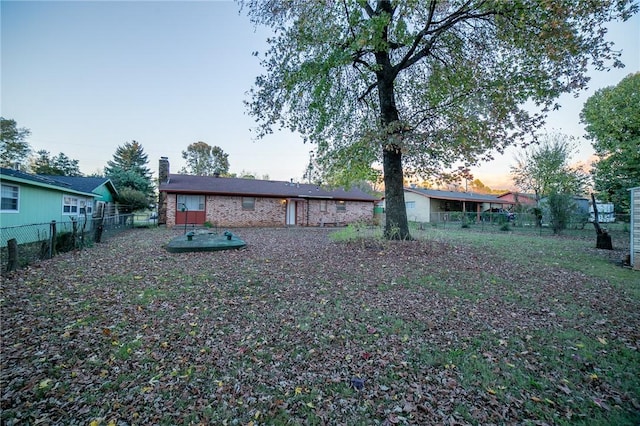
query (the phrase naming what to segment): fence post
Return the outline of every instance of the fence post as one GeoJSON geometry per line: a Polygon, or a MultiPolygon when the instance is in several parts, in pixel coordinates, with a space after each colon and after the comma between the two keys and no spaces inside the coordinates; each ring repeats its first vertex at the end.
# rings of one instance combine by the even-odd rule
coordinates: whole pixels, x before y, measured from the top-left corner
{"type": "Polygon", "coordinates": [[[8,249],[8,262],[6,272],[11,272],[17,270],[18,266],[18,246],[16,238],[12,238],[7,241],[8,249]]]}
{"type": "Polygon", "coordinates": [[[76,220],[73,216],[71,219],[72,223],[72,240],[73,248],[74,250],[78,248],[77,239],[77,218],[76,220]]]}
{"type": "Polygon", "coordinates": [[[95,229],[94,238],[95,243],[99,243],[101,242],[101,238],[104,227],[103,223],[104,221],[104,216],[100,216],[95,229]]]}
{"type": "Polygon", "coordinates": [[[55,245],[56,241],[56,221],[52,220],[50,224],[50,235],[49,254],[49,258],[52,258],[55,254],[56,256],[56,249],[55,245]]]}

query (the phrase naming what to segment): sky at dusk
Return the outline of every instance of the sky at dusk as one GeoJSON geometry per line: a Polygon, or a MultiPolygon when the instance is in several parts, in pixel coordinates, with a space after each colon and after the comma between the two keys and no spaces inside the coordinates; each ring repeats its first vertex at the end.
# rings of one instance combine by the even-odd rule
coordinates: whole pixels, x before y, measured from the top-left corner
{"type": "MultiPolygon", "coordinates": [[[[175,2],[171,1],[4,1],[0,3],[1,25],[1,76],[0,109],[3,117],[16,120],[18,126],[30,129],[32,133],[28,140],[34,150],[44,149],[56,156],[60,151],[79,162],[81,171],[86,174],[101,171],[118,147],[131,140],[139,141],[149,159],[149,167],[156,173],[159,157],[168,156],[172,172],[178,172],[183,165],[181,154],[191,143],[200,141],[219,146],[229,155],[230,171],[237,173],[244,171],[278,180],[301,179],[313,147],[305,144],[294,134],[285,130],[255,142],[251,130],[255,122],[247,113],[243,103],[255,79],[262,71],[254,51],[265,52],[268,30],[254,28],[246,16],[240,15],[238,5],[230,1],[175,2]]],[[[624,69],[593,73],[589,90],[576,98],[572,94],[560,98],[562,109],[551,114],[546,128],[581,138],[585,132],[578,116],[586,99],[600,88],[615,85],[628,74],[640,70],[640,19],[638,14],[628,21],[611,25],[608,37],[623,53],[624,69]]],[[[508,174],[516,150],[510,150],[490,163],[471,169],[474,175],[493,188],[509,188],[508,174]]],[[[580,151],[573,160],[586,162],[593,153],[589,142],[580,140],[580,151]]]]}

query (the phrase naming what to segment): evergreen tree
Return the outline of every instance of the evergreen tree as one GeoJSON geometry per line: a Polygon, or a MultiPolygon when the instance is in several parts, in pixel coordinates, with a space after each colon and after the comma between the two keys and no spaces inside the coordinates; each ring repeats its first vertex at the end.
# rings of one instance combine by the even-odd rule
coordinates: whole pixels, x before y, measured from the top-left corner
{"type": "MultiPolygon", "coordinates": [[[[148,157],[144,152],[143,148],[137,141],[133,140],[117,148],[112,160],[108,162],[105,168],[105,176],[111,179],[115,186],[119,190],[128,189],[126,192],[128,200],[143,198],[147,200],[147,205],[151,203],[154,196],[154,188],[151,171],[147,166],[148,162],[148,157]],[[132,193],[133,190],[140,194],[132,193]]],[[[136,202],[135,206],[130,204],[131,209],[139,209],[140,202],[136,202]]]]}
{"type": "Polygon", "coordinates": [[[69,176],[83,176],[79,169],[78,160],[72,159],[67,156],[63,153],[59,153],[57,156],[51,157],[49,152],[45,150],[40,150],[36,152],[36,157],[31,160],[31,171],[36,174],[46,175],[69,176]]]}
{"type": "Polygon", "coordinates": [[[112,160],[107,162],[107,167],[105,167],[105,175],[110,176],[117,174],[117,172],[126,171],[130,171],[148,180],[151,182],[152,171],[147,167],[148,161],[148,157],[144,152],[143,148],[137,141],[133,140],[117,148],[112,160]]]}

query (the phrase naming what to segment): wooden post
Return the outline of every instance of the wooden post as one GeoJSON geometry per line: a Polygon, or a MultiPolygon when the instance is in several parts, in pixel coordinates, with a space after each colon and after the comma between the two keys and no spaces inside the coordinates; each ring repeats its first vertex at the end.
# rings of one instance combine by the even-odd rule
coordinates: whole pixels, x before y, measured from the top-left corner
{"type": "Polygon", "coordinates": [[[94,240],[96,243],[100,243],[101,242],[101,238],[103,231],[104,228],[103,223],[103,219],[100,219],[97,226],[96,227],[94,236],[94,240]]]}
{"type": "Polygon", "coordinates": [[[56,255],[56,221],[52,220],[50,224],[50,233],[49,254],[49,258],[51,258],[55,255],[56,255]]]}
{"type": "Polygon", "coordinates": [[[14,238],[7,240],[8,250],[8,262],[6,272],[11,272],[17,270],[18,266],[18,247],[17,240],[14,238]]]}
{"type": "Polygon", "coordinates": [[[596,202],[594,194],[592,192],[591,197],[593,206],[594,214],[594,225],[597,235],[597,239],[596,248],[601,249],[613,250],[611,237],[606,230],[602,229],[599,224],[598,211],[596,202]]]}
{"type": "Polygon", "coordinates": [[[73,246],[72,249],[77,249],[77,219],[76,219],[72,217],[71,219],[72,221],[72,242],[73,246]]]}

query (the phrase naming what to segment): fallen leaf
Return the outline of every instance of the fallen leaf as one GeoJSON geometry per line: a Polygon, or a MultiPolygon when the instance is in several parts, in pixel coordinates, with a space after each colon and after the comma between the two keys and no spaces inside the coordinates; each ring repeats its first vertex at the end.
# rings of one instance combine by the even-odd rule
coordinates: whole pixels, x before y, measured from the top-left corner
{"type": "Polygon", "coordinates": [[[38,387],[40,389],[45,389],[50,387],[52,382],[52,379],[45,379],[39,382],[38,387]]]}

